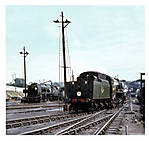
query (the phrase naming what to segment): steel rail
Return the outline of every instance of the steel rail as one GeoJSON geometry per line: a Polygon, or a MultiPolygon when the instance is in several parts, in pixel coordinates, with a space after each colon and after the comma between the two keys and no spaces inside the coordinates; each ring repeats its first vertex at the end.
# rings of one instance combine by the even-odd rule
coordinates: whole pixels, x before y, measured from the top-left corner
{"type": "Polygon", "coordinates": [[[10,110],[23,109],[29,109],[40,108],[44,108],[57,107],[63,107],[64,104],[57,104],[55,105],[41,105],[37,106],[39,105],[33,106],[18,106],[10,107],[6,107],[6,110],[10,110]]]}
{"type": "Polygon", "coordinates": [[[114,114],[113,115],[104,125],[102,128],[98,128],[95,132],[94,135],[100,135],[104,134],[104,133],[113,121],[118,115],[122,110],[123,109],[125,108],[125,105],[121,108],[114,114]]]}
{"type": "Polygon", "coordinates": [[[71,130],[79,127],[80,126],[81,126],[86,123],[86,122],[91,120],[100,114],[106,111],[107,110],[103,110],[103,111],[98,112],[91,116],[83,120],[76,123],[61,131],[55,134],[57,135],[61,135],[66,134],[71,130]]]}
{"type": "Polygon", "coordinates": [[[67,113],[63,114],[58,114],[52,115],[38,116],[34,117],[24,118],[13,120],[6,121],[6,129],[15,128],[23,126],[26,126],[41,123],[47,122],[51,122],[57,120],[65,119],[74,117],[78,116],[82,116],[87,114],[88,113],[84,113],[70,114],[67,113]]]}
{"type": "Polygon", "coordinates": [[[52,105],[60,104],[64,104],[62,102],[60,103],[56,102],[58,101],[52,102],[48,102],[34,103],[22,103],[19,101],[16,103],[7,103],[6,101],[6,107],[12,107],[25,106],[33,106],[44,105],[42,106],[47,105],[51,105],[54,104],[52,105]]]}
{"type": "Polygon", "coordinates": [[[17,110],[14,112],[7,112],[7,116],[9,114],[14,114],[27,113],[40,112],[44,112],[50,109],[45,108],[47,109],[41,109],[27,110],[27,112],[24,108],[25,111],[17,111],[17,110]]]}
{"type": "Polygon", "coordinates": [[[81,131],[88,129],[103,122],[108,120],[108,119],[112,117],[113,113],[112,115],[109,115],[99,119],[95,121],[94,121],[82,126],[75,129],[73,129],[69,131],[64,132],[57,135],[75,135],[81,131]]]}
{"type": "Polygon", "coordinates": [[[71,120],[56,124],[46,127],[34,130],[19,134],[22,135],[40,135],[45,134],[51,131],[52,130],[62,127],[67,126],[71,124],[75,124],[75,123],[80,121],[91,116],[92,115],[88,115],[88,116],[83,117],[71,120]]]}

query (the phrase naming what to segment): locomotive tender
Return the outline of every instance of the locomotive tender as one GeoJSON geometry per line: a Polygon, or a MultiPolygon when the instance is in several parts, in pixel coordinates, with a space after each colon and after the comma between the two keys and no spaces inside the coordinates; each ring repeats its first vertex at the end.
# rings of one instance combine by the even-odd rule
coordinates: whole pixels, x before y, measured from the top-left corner
{"type": "Polygon", "coordinates": [[[107,108],[111,108],[115,106],[116,104],[116,87],[114,84],[114,79],[111,77],[105,74],[103,74],[99,72],[92,71],[89,71],[81,73],[79,77],[77,77],[77,81],[67,82],[66,83],[66,93],[69,106],[69,110],[71,110],[78,111],[79,109],[84,110],[90,110],[107,108]]]}

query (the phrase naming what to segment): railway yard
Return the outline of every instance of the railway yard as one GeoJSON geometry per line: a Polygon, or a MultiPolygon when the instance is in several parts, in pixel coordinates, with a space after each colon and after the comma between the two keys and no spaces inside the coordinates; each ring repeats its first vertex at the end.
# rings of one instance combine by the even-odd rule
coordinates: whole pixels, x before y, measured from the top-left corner
{"type": "Polygon", "coordinates": [[[106,109],[97,111],[89,112],[80,112],[82,111],[76,112],[63,111],[63,103],[58,101],[35,104],[24,104],[17,101],[12,102],[7,102],[6,113],[6,134],[9,135],[103,135],[101,134],[108,135],[141,135],[145,134],[144,124],[141,119],[140,108],[135,98],[131,98],[131,99],[126,101],[126,103],[119,107],[111,109],[106,109]]]}
{"type": "MultiPolygon", "coordinates": [[[[110,55],[105,55],[106,61],[97,60],[92,62],[96,62],[99,64],[94,66],[96,67],[86,68],[84,72],[80,69],[79,75],[75,78],[70,63],[70,59],[67,40],[67,35],[65,29],[71,22],[65,18],[62,11],[60,16],[62,21],[56,20],[52,21],[55,23],[61,23],[61,30],[59,38],[59,82],[52,79],[52,75],[53,69],[47,69],[51,74],[51,76],[44,76],[44,69],[40,73],[46,78],[41,81],[33,80],[30,76],[31,81],[27,83],[26,71],[26,58],[29,53],[26,51],[26,47],[24,46],[22,51],[18,53],[23,55],[24,69],[24,78],[17,78],[15,73],[12,76],[12,82],[6,83],[6,135],[145,135],[145,74],[143,70],[132,73],[140,72],[140,79],[137,74],[137,79],[124,78],[127,74],[126,71],[123,79],[119,79],[119,72],[113,72],[110,70],[120,70],[118,66],[113,69],[108,68],[110,73],[95,68],[102,66],[99,62],[104,62],[104,67],[109,67],[105,62],[109,62],[112,67],[116,64],[125,65],[113,60],[106,58],[110,55]],[[60,48],[62,43],[62,49],[60,48]]],[[[94,53],[90,53],[93,49],[89,50],[89,56],[93,56],[90,59],[94,58],[94,53]]],[[[38,78],[34,72],[30,70],[31,74],[36,76],[38,78]]],[[[90,62],[85,59],[88,67],[90,62]]],[[[116,53],[117,58],[121,58],[117,56],[120,53],[116,53]]],[[[34,56],[33,52],[29,52],[34,56]]],[[[110,51],[106,51],[113,55],[110,51]]],[[[99,53],[97,57],[100,57],[99,53]]],[[[47,66],[53,66],[51,64],[47,66]]],[[[122,67],[122,73],[124,70],[122,67]]],[[[53,62],[53,58],[51,62],[53,62]]]]}

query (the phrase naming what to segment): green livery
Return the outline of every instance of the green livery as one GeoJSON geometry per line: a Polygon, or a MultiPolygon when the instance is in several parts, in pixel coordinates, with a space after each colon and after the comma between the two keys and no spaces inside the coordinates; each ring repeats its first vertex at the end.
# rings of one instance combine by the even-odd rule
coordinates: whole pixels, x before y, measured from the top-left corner
{"type": "Polygon", "coordinates": [[[110,98],[110,86],[108,81],[104,80],[101,81],[103,82],[100,82],[94,81],[93,86],[94,84],[93,93],[93,99],[101,99],[110,98]]]}
{"type": "Polygon", "coordinates": [[[70,110],[74,110],[77,111],[80,109],[84,110],[95,109],[101,109],[106,107],[108,108],[113,107],[114,100],[115,94],[113,79],[109,76],[105,74],[99,73],[101,72],[87,71],[89,72],[84,72],[79,75],[79,77],[77,77],[77,81],[67,82],[66,84],[66,88],[67,102],[70,106],[70,110]]]}

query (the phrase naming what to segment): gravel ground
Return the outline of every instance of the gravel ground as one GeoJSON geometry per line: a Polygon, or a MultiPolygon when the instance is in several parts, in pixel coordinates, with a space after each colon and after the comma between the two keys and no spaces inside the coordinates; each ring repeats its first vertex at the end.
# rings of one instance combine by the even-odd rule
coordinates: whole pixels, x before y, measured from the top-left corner
{"type": "Polygon", "coordinates": [[[141,119],[140,109],[140,105],[138,104],[137,100],[133,98],[132,100],[131,98],[132,102],[132,108],[130,105],[130,109],[127,111],[125,113],[124,119],[123,119],[120,131],[120,134],[124,135],[128,134],[126,135],[144,135],[145,133],[145,129],[143,121],[141,119]]]}
{"type": "MultiPolygon", "coordinates": [[[[63,109],[60,107],[52,107],[48,108],[40,107],[41,108],[25,109],[18,109],[10,110],[6,110],[6,120],[12,120],[20,118],[32,117],[37,116],[47,115],[51,114],[55,114],[61,112],[62,112],[63,109]],[[24,112],[26,113],[23,113],[24,112]]],[[[14,107],[11,105],[26,106],[31,106],[31,104],[23,104],[19,102],[21,101],[10,101],[5,104],[8,106],[14,107]]],[[[44,106],[53,105],[57,105],[60,103],[57,101],[53,102],[48,102],[44,103],[32,104],[32,106],[40,106],[38,105],[44,106]]]]}

